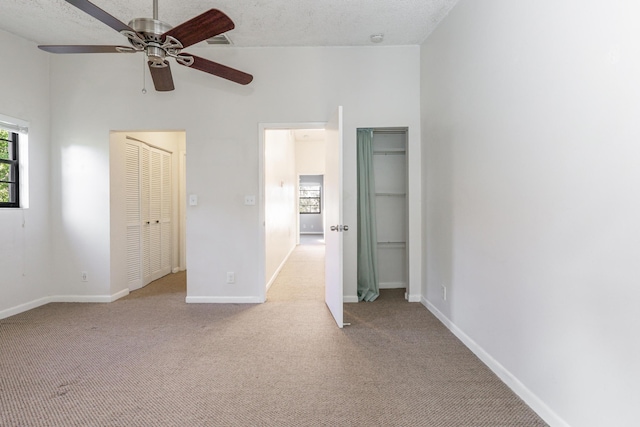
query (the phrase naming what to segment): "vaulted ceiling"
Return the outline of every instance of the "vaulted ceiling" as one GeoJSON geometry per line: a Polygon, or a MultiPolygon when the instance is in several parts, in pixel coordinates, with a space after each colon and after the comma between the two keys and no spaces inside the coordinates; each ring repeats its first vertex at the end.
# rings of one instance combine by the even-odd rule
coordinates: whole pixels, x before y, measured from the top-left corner
{"type": "MultiPolygon", "coordinates": [[[[159,0],[159,20],[175,26],[211,8],[219,9],[228,15],[235,23],[235,28],[226,34],[237,47],[320,46],[412,45],[421,43],[436,27],[458,0],[189,0],[159,0]],[[370,36],[375,34],[384,34],[384,40],[377,44],[371,43],[370,36]]],[[[0,29],[40,44],[126,44],[126,39],[112,29],[63,0],[0,0],[0,29]]],[[[98,7],[125,23],[134,18],[153,16],[153,0],[90,0],[98,7]]]]}

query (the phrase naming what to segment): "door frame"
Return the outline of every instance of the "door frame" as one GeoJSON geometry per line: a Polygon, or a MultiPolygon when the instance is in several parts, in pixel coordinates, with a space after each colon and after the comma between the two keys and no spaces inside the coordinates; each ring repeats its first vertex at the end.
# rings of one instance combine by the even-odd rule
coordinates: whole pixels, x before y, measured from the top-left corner
{"type": "Polygon", "coordinates": [[[309,129],[325,129],[326,122],[286,122],[284,123],[259,123],[258,166],[258,190],[259,192],[258,197],[259,213],[258,217],[259,225],[259,233],[258,240],[260,253],[258,258],[257,281],[260,285],[258,296],[261,302],[266,302],[267,281],[266,276],[266,246],[265,211],[265,130],[286,130],[309,129]]]}

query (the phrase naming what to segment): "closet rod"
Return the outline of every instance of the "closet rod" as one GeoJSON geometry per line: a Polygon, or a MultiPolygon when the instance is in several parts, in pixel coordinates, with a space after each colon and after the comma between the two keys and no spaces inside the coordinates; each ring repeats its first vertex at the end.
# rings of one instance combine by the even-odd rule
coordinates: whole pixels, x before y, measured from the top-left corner
{"type": "Polygon", "coordinates": [[[379,150],[374,150],[373,153],[375,155],[405,155],[407,151],[403,150],[385,150],[387,151],[379,150]]]}
{"type": "Polygon", "coordinates": [[[375,128],[374,130],[373,128],[373,133],[386,134],[406,134],[407,132],[407,128],[375,128]]]}

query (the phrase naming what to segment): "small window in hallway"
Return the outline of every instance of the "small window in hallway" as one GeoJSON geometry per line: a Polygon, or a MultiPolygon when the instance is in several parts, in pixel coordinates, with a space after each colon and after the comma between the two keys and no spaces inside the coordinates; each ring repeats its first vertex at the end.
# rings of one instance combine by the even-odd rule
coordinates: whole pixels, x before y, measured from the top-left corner
{"type": "Polygon", "coordinates": [[[307,184],[299,186],[299,212],[302,214],[317,214],[321,213],[321,192],[322,186],[315,184],[307,184]]]}

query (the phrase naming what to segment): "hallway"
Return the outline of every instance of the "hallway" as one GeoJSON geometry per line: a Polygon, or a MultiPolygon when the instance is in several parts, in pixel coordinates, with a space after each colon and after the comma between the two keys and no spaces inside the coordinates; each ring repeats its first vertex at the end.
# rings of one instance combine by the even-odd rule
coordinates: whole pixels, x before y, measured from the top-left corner
{"type": "MultiPolygon", "coordinates": [[[[301,244],[296,247],[267,293],[267,302],[284,301],[315,301],[324,303],[324,268],[325,244],[301,244]]],[[[317,239],[317,235],[313,235],[317,239]]]]}

